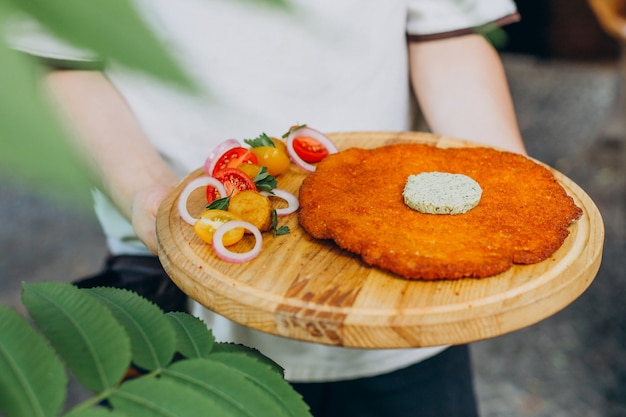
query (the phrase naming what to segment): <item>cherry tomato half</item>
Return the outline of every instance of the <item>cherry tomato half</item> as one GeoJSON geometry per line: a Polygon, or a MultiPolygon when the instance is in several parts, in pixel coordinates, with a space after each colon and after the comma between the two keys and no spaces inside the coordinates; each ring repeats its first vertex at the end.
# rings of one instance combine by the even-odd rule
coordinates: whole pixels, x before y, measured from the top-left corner
{"type": "Polygon", "coordinates": [[[250,149],[257,157],[258,165],[267,167],[268,173],[273,176],[276,176],[282,173],[288,169],[290,165],[290,160],[286,152],[277,147],[269,146],[263,146],[259,147],[255,147],[250,149]]]}
{"type": "MultiPolygon", "coordinates": [[[[214,177],[223,184],[226,190],[227,196],[231,197],[241,191],[246,190],[256,190],[256,186],[253,180],[242,170],[235,168],[225,168],[216,173],[214,177]]],[[[218,194],[214,187],[210,186],[207,186],[206,193],[207,202],[209,203],[213,202],[216,198],[219,198],[218,194]]]]}
{"type": "MultiPolygon", "coordinates": [[[[194,231],[199,238],[208,243],[211,244],[213,235],[219,226],[231,220],[242,220],[239,216],[230,212],[222,210],[205,210],[194,224],[194,231]]],[[[236,228],[229,231],[224,234],[223,243],[226,247],[234,244],[241,240],[245,231],[243,228],[236,228]]]]}
{"type": "Polygon", "coordinates": [[[296,137],[293,142],[293,146],[294,150],[298,155],[303,160],[308,163],[315,163],[320,161],[326,157],[329,153],[325,146],[315,139],[308,137],[296,137]]]}
{"type": "Polygon", "coordinates": [[[236,168],[240,165],[247,163],[257,164],[257,158],[255,154],[248,149],[243,147],[236,147],[230,149],[220,156],[217,161],[213,170],[212,175],[215,176],[218,172],[223,170],[227,168],[236,168]]]}

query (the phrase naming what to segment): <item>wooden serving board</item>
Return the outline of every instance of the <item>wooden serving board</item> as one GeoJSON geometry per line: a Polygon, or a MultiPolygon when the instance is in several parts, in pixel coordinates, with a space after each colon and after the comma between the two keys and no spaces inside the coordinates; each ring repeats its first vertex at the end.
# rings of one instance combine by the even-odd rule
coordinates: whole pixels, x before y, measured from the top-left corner
{"type": "MultiPolygon", "coordinates": [[[[558,251],[542,263],[514,267],[502,274],[488,278],[445,281],[410,281],[366,264],[357,257],[339,248],[332,242],[312,239],[298,224],[297,215],[281,218],[280,223],[290,226],[291,234],[275,237],[266,232],[261,255],[245,264],[227,263],[216,257],[211,247],[196,237],[191,226],[182,221],[177,210],[177,199],[187,181],[203,174],[200,168],[187,177],[163,202],[157,220],[160,260],[171,278],[188,295],[208,308],[238,323],[263,331],[289,338],[332,345],[365,348],[393,348],[430,346],[471,342],[504,334],[534,324],[566,307],[590,285],[600,266],[604,235],[603,223],[597,207],[582,189],[559,172],[552,170],[557,179],[583,210],[583,216],[570,227],[570,235],[558,251]]],[[[424,133],[359,132],[330,135],[340,149],[351,147],[372,148],[390,144],[414,141],[440,147],[477,146],[468,142],[424,133]]],[[[279,186],[296,194],[306,174],[294,166],[279,178],[279,186]]],[[[192,215],[199,214],[205,206],[204,191],[198,190],[191,198],[188,206],[192,215]]]]}

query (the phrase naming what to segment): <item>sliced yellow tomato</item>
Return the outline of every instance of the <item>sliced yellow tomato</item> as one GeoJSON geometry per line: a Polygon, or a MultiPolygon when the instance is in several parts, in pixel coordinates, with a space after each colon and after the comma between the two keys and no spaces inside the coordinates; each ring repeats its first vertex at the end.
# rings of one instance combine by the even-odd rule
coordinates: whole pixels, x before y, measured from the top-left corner
{"type": "Polygon", "coordinates": [[[229,204],[228,211],[237,215],[246,221],[257,227],[261,232],[269,230],[272,225],[272,204],[269,198],[257,191],[249,190],[245,190],[232,197],[229,204]]]}
{"type": "Polygon", "coordinates": [[[255,179],[257,175],[261,168],[259,165],[251,163],[246,163],[238,166],[237,168],[244,172],[253,180],[255,179]]]}
{"type": "MultiPolygon", "coordinates": [[[[222,210],[211,209],[204,211],[194,225],[194,232],[204,241],[211,244],[213,236],[218,227],[227,222],[233,220],[243,220],[238,215],[222,210]]],[[[226,247],[234,244],[241,240],[244,234],[244,228],[236,228],[224,234],[223,243],[226,247]]]]}
{"type": "Polygon", "coordinates": [[[267,167],[268,173],[273,176],[276,176],[282,173],[288,169],[290,165],[290,160],[286,152],[280,150],[279,148],[270,146],[263,146],[251,148],[251,150],[257,157],[258,165],[267,167]]]}

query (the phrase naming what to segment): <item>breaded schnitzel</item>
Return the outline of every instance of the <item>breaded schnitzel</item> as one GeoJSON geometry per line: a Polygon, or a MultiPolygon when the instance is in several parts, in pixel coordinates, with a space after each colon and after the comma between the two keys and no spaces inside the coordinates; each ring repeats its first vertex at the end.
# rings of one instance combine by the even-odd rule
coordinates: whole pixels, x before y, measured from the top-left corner
{"type": "Polygon", "coordinates": [[[568,226],[582,215],[582,211],[566,193],[548,169],[524,156],[483,147],[471,148],[438,148],[421,144],[398,144],[369,150],[353,148],[329,156],[317,165],[317,170],[305,179],[300,189],[299,221],[303,228],[316,239],[332,239],[342,248],[360,255],[365,262],[410,279],[455,279],[465,277],[486,277],[506,271],[514,264],[532,264],[546,259],[560,247],[569,233],[568,226]],[[483,191],[479,204],[465,214],[443,215],[421,213],[406,206],[401,195],[409,175],[435,171],[466,175],[478,182],[483,191]]]}

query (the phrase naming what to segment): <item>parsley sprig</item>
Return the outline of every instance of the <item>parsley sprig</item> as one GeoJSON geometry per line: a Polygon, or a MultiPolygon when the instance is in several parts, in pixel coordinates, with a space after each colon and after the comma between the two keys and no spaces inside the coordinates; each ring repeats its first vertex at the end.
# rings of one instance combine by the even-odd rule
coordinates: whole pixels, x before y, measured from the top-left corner
{"type": "Polygon", "coordinates": [[[252,148],[268,146],[271,147],[275,147],[275,145],[271,138],[267,135],[267,134],[263,133],[262,134],[257,137],[258,138],[250,139],[244,139],[244,142],[252,147],[252,148]]]}
{"type": "Polygon", "coordinates": [[[289,234],[290,233],[290,229],[289,227],[285,225],[281,226],[278,226],[278,216],[276,210],[272,210],[272,224],[271,228],[273,231],[273,236],[275,237],[281,235],[289,234]]]}
{"type": "Polygon", "coordinates": [[[257,174],[254,179],[255,184],[258,191],[266,191],[272,193],[272,190],[277,187],[277,181],[274,176],[270,175],[267,171],[267,167],[262,166],[257,174]]]}

